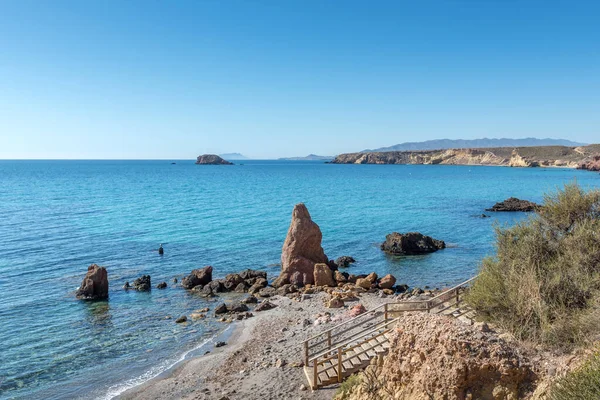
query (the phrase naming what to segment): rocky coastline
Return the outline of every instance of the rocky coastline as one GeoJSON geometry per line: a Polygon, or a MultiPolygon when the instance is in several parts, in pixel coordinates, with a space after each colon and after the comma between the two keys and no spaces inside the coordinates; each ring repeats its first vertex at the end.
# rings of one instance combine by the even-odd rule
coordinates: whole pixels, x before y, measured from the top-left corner
{"type": "Polygon", "coordinates": [[[581,147],[553,146],[524,147],[474,148],[416,151],[365,152],[340,154],[330,163],[337,164],[406,164],[429,165],[474,165],[520,167],[554,167],[573,168],[593,170],[600,160],[600,145],[579,146],[581,147]]]}

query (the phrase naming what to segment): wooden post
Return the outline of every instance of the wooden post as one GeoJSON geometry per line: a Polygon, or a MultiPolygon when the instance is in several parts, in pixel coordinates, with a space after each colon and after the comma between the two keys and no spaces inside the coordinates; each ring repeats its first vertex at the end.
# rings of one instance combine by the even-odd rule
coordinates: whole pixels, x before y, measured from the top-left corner
{"type": "Polygon", "coordinates": [[[338,383],[341,383],[342,381],[342,353],[341,348],[338,348],[338,383]]]}
{"type": "Polygon", "coordinates": [[[457,288],[456,291],[456,298],[457,306],[459,302],[460,288],[457,288]]]}
{"type": "Polygon", "coordinates": [[[313,389],[317,389],[318,387],[318,358],[316,358],[313,362],[313,389]]]}
{"type": "Polygon", "coordinates": [[[328,332],[327,330],[327,334],[328,350],[331,348],[332,339],[331,341],[331,330],[329,330],[328,332]]]}
{"type": "Polygon", "coordinates": [[[384,314],[385,322],[389,321],[388,320],[388,303],[385,303],[384,308],[384,314]]]}
{"type": "Polygon", "coordinates": [[[304,365],[307,366],[308,366],[309,352],[308,341],[305,341],[304,344],[304,365]]]}
{"type": "Polygon", "coordinates": [[[426,307],[427,313],[430,313],[430,302],[428,301],[426,301],[426,307]]]}

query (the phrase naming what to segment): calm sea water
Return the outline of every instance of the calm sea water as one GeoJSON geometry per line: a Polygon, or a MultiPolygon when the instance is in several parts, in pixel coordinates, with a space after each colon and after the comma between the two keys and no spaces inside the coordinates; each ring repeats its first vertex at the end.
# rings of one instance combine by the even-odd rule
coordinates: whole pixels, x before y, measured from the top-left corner
{"type": "Polygon", "coordinates": [[[478,218],[485,208],[512,195],[540,202],[544,193],[576,178],[585,187],[600,187],[599,174],[567,169],[518,169],[491,167],[359,165],[331,165],[315,162],[248,161],[236,166],[195,166],[192,161],[111,161],[0,161],[0,389],[0,398],[107,398],[127,387],[159,373],[224,327],[205,320],[181,326],[164,316],[178,316],[206,306],[206,301],[170,284],[168,289],[142,293],[121,290],[122,283],[150,273],[153,284],[181,277],[194,268],[213,264],[216,277],[247,268],[267,269],[271,278],[277,274],[280,254],[294,203],[304,202],[324,233],[323,247],[330,258],[349,254],[357,259],[350,272],[394,273],[399,282],[415,286],[446,286],[473,276],[482,257],[493,252],[493,224],[514,223],[523,214],[499,214],[487,219],[478,218]],[[377,246],[389,232],[416,230],[446,241],[451,247],[432,255],[397,259],[383,254],[377,246]],[[109,301],[90,303],[75,300],[74,293],[91,262],[106,266],[111,284],[109,301]],[[163,242],[166,254],[161,258],[154,250],[163,242]]]}

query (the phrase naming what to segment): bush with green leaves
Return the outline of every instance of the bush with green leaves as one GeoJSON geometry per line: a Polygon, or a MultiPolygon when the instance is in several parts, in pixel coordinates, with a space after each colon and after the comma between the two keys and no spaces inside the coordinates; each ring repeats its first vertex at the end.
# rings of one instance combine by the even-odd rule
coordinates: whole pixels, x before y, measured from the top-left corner
{"type": "Polygon", "coordinates": [[[516,338],[531,341],[549,346],[566,348],[586,340],[590,334],[600,330],[600,190],[585,191],[576,182],[565,185],[563,189],[545,196],[543,207],[533,216],[510,227],[496,227],[496,256],[483,259],[479,274],[467,296],[467,300],[483,319],[493,322],[514,334],[516,338]]]}
{"type": "Polygon", "coordinates": [[[596,351],[583,365],[559,379],[553,384],[549,391],[548,400],[595,400],[600,399],[600,351],[596,351]]]}

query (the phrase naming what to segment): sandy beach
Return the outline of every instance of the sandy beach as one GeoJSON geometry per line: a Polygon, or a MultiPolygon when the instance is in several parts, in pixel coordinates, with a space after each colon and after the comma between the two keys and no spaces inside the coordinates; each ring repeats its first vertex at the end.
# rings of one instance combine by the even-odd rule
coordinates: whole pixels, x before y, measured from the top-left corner
{"type": "Polygon", "coordinates": [[[278,306],[274,309],[255,313],[253,318],[235,322],[225,346],[210,348],[210,353],[184,361],[166,373],[141,385],[122,393],[118,399],[224,399],[331,399],[338,385],[312,392],[308,387],[302,366],[301,344],[307,338],[339,323],[348,318],[349,308],[360,303],[369,309],[392,299],[365,292],[356,302],[349,302],[346,307],[337,309],[326,308],[324,302],[330,296],[323,291],[310,296],[304,295],[303,301],[281,296],[270,298],[270,302],[278,306]],[[315,319],[326,313],[330,313],[332,322],[315,325],[315,319]]]}

